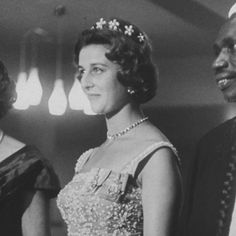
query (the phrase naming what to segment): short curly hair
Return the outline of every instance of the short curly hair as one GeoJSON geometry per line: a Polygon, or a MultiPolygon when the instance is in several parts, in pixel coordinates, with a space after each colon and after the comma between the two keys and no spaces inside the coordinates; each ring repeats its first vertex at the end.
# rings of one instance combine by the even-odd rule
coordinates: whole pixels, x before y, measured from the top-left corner
{"type": "MultiPolygon", "coordinates": [[[[133,94],[129,94],[133,100],[139,104],[145,103],[150,100],[155,96],[157,86],[158,76],[157,69],[153,62],[152,55],[152,50],[150,41],[145,33],[140,30],[139,28],[132,24],[133,29],[136,36],[135,38],[125,34],[120,30],[112,30],[108,27],[99,28],[93,27],[90,29],[85,30],[80,34],[74,50],[74,61],[77,66],[79,62],[79,53],[83,47],[93,44],[102,44],[110,46],[110,51],[104,55],[111,61],[116,63],[121,66],[121,71],[118,72],[117,77],[121,84],[130,89],[133,90],[133,94]],[[138,40],[137,34],[142,34],[145,38],[142,42],[138,40]]],[[[119,22],[119,27],[123,26],[124,27],[131,24],[130,22],[122,20],[118,18],[112,18],[110,21],[114,20],[119,22]]]]}
{"type": "Polygon", "coordinates": [[[14,81],[9,78],[7,70],[5,66],[1,60],[0,62],[0,118],[2,118],[8,111],[12,106],[12,105],[16,99],[16,96],[15,85],[14,81]]]}

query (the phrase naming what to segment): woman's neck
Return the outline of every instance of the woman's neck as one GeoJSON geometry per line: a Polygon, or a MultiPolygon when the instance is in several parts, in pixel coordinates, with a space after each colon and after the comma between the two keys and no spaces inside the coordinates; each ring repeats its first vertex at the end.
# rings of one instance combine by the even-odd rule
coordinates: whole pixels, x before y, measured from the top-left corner
{"type": "Polygon", "coordinates": [[[138,105],[130,104],[128,104],[125,106],[118,112],[112,116],[106,116],[106,121],[107,129],[109,134],[113,134],[117,133],[133,124],[134,123],[143,118],[144,116],[142,111],[138,105]]]}

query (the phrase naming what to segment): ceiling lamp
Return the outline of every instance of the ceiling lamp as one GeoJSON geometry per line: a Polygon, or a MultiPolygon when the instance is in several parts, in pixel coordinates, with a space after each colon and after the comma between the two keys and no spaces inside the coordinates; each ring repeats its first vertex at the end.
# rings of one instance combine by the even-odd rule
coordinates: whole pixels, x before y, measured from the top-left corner
{"type": "Polygon", "coordinates": [[[48,33],[41,28],[36,28],[28,31],[24,34],[22,41],[20,45],[20,72],[19,72],[16,84],[17,99],[13,106],[17,109],[23,110],[27,109],[31,105],[39,105],[41,101],[43,93],[42,86],[40,82],[38,68],[37,66],[38,46],[40,38],[43,38],[44,40],[48,40],[48,33]],[[29,77],[26,71],[26,43],[29,36],[31,41],[31,67],[29,73],[29,77]]]}
{"type": "Polygon", "coordinates": [[[83,91],[82,90],[81,85],[77,78],[76,79],[75,77],[74,82],[68,96],[69,105],[72,110],[82,110],[84,109],[84,105],[85,95],[83,91]]]}
{"type": "Polygon", "coordinates": [[[43,93],[42,86],[39,79],[38,68],[36,67],[32,67],[30,70],[28,79],[27,84],[28,93],[29,105],[39,105],[41,101],[43,93]]]}
{"type": "Polygon", "coordinates": [[[56,66],[56,79],[55,81],[53,90],[48,102],[48,105],[50,114],[55,115],[62,115],[65,113],[67,106],[67,98],[64,89],[64,83],[63,83],[61,70],[62,66],[62,34],[61,25],[59,21],[65,13],[65,7],[62,5],[60,5],[55,8],[54,15],[58,18],[57,31],[57,45],[56,66]]]}
{"type": "MultiPolygon", "coordinates": [[[[39,71],[37,65],[38,47],[39,41],[41,38],[48,42],[52,40],[47,31],[41,28],[37,28],[28,31],[24,36],[21,44],[20,59],[20,71],[18,76],[16,85],[17,99],[13,106],[17,109],[26,110],[30,106],[34,106],[39,105],[42,99],[43,93],[43,89],[40,80],[39,75],[39,71]],[[30,36],[31,42],[31,66],[28,75],[26,69],[26,43],[28,36],[30,36]]],[[[64,87],[64,83],[62,77],[62,52],[63,32],[61,28],[61,18],[65,15],[66,9],[63,5],[60,5],[55,8],[54,14],[57,18],[57,33],[56,64],[55,79],[51,95],[49,96],[48,103],[48,109],[50,114],[59,116],[63,115],[66,111],[68,102],[69,106],[72,110],[82,110],[85,114],[90,115],[95,115],[91,108],[90,102],[85,94],[82,89],[81,84],[78,79],[75,78],[72,86],[68,95],[68,100],[67,102],[67,98],[64,87]]]]}
{"type": "Polygon", "coordinates": [[[13,105],[14,108],[18,110],[25,110],[29,108],[28,96],[27,83],[27,73],[22,71],[18,74],[18,76],[16,86],[17,99],[15,103],[13,105]]]}
{"type": "Polygon", "coordinates": [[[65,93],[63,84],[63,80],[58,78],[59,79],[56,79],[54,84],[54,88],[50,97],[48,101],[49,110],[50,114],[54,115],[58,115],[59,116],[64,114],[67,106],[67,101],[65,93]]]}
{"type": "Polygon", "coordinates": [[[34,33],[31,38],[31,66],[27,83],[28,94],[29,104],[32,105],[39,105],[41,101],[43,92],[41,83],[40,82],[38,69],[37,64],[38,51],[39,37],[37,37],[42,35],[35,32],[37,32],[38,31],[33,31],[34,33]]]}
{"type": "Polygon", "coordinates": [[[25,34],[20,44],[20,71],[17,78],[16,87],[17,99],[15,103],[13,105],[14,108],[20,110],[24,110],[28,109],[29,105],[28,97],[27,80],[27,75],[25,66],[26,50],[26,38],[28,34],[28,31],[27,34],[25,34]]]}

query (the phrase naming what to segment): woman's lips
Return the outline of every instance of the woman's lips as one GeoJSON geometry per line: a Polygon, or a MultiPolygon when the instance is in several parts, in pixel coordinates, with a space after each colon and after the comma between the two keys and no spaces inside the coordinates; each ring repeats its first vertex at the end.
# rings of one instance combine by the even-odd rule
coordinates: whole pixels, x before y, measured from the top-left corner
{"type": "Polygon", "coordinates": [[[101,95],[97,94],[87,94],[87,97],[90,99],[95,99],[99,97],[101,95]]]}

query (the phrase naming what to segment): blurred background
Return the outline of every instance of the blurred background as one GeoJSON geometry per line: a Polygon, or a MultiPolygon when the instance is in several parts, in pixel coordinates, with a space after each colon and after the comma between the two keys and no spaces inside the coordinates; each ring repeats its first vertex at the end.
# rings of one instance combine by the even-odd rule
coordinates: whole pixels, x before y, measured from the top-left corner
{"type": "MultiPolygon", "coordinates": [[[[148,34],[153,44],[154,59],[159,68],[160,82],[156,97],[143,107],[150,120],[163,131],[177,148],[181,157],[185,190],[188,191],[189,181],[196,144],[200,137],[213,127],[236,114],[236,106],[232,104],[226,104],[216,86],[211,68],[214,57],[212,47],[218,30],[226,18],[229,9],[235,1],[231,0],[127,0],[26,0],[0,0],[0,57],[6,65],[10,75],[16,82],[19,95],[19,99],[12,110],[0,123],[0,127],[9,134],[28,144],[35,144],[52,163],[60,179],[62,188],[73,176],[76,161],[82,152],[103,142],[107,136],[103,117],[91,114],[81,93],[79,85],[74,79],[73,48],[79,32],[92,25],[101,17],[119,16],[137,25],[148,34]]],[[[52,207],[52,227],[53,235],[62,236],[67,234],[54,201],[52,207]]]]}

